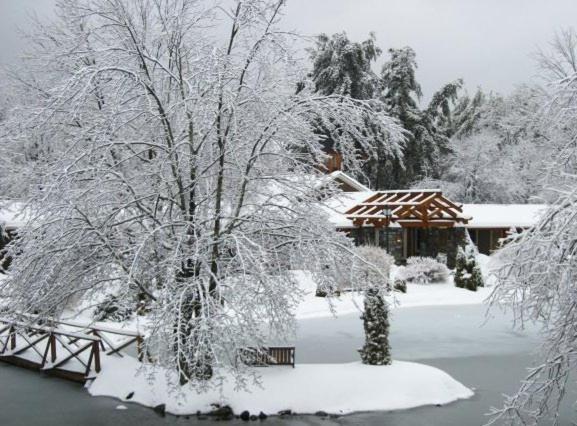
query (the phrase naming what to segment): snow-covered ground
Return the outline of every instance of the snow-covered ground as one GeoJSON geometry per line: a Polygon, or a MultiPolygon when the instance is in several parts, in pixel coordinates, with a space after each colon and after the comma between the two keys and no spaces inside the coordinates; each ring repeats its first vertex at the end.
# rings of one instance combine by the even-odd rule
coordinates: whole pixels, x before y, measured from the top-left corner
{"type": "MultiPolygon", "coordinates": [[[[386,299],[394,309],[422,306],[459,305],[482,304],[493,291],[494,277],[491,272],[498,267],[498,261],[488,256],[479,255],[478,260],[484,275],[486,287],[480,288],[475,292],[455,287],[451,276],[447,282],[427,285],[417,284],[407,284],[407,293],[394,292],[386,299]]],[[[297,308],[295,312],[297,319],[305,319],[344,315],[354,313],[360,313],[363,307],[363,294],[356,292],[344,292],[338,297],[324,298],[315,296],[316,286],[309,273],[302,271],[296,271],[295,273],[304,296],[302,301],[297,308]]],[[[395,267],[391,272],[391,281],[394,281],[395,267]]]]}
{"type": "MultiPolygon", "coordinates": [[[[103,370],[89,388],[91,395],[107,395],[123,400],[134,391],[131,401],[153,407],[165,403],[167,411],[176,414],[187,414],[211,411],[211,403],[228,404],[236,413],[246,410],[255,413],[277,414],[281,410],[291,410],[298,413],[314,413],[318,411],[340,414],[362,411],[405,409],[424,405],[444,404],[457,400],[471,397],[473,392],[439,369],[425,365],[411,362],[394,361],[392,366],[369,366],[358,363],[312,364],[297,364],[296,368],[284,367],[274,367],[257,369],[261,379],[261,387],[252,386],[249,392],[235,390],[233,379],[227,380],[221,393],[216,390],[201,394],[189,389],[181,395],[175,395],[173,390],[178,377],[159,368],[154,371],[156,380],[150,381],[152,372],[143,371],[142,366],[135,358],[128,356],[121,358],[104,356],[103,370]]],[[[394,309],[424,306],[463,305],[481,304],[490,294],[492,286],[481,288],[476,292],[455,288],[451,277],[446,283],[424,285],[408,284],[407,294],[396,292],[387,298],[394,309]]],[[[361,293],[343,292],[340,297],[331,298],[331,304],[327,299],[315,296],[316,285],[307,272],[295,271],[304,296],[295,313],[298,320],[338,316],[361,312],[363,301],[361,293]]],[[[480,256],[480,263],[487,282],[494,262],[491,258],[480,256]]],[[[121,327],[141,329],[146,319],[137,319],[124,323],[121,327]]],[[[84,317],[89,313],[85,311],[76,318],[90,320],[84,317]]],[[[120,324],[101,323],[118,328],[120,324]]],[[[396,274],[393,267],[391,278],[396,274]]]]}
{"type": "MultiPolygon", "coordinates": [[[[491,293],[492,289],[487,287],[481,288],[475,293],[464,289],[456,288],[452,282],[427,285],[408,284],[406,293],[396,292],[387,298],[393,309],[421,306],[450,305],[466,305],[483,303],[491,293]]],[[[298,319],[304,319],[326,317],[334,315],[338,316],[359,312],[363,309],[363,294],[352,292],[341,293],[340,297],[334,297],[329,300],[321,297],[316,297],[314,288],[304,288],[305,296],[296,310],[295,314],[298,319]]]]}
{"type": "Polygon", "coordinates": [[[287,367],[272,367],[258,369],[262,379],[262,387],[252,387],[250,392],[236,391],[231,380],[226,383],[221,394],[216,390],[201,394],[189,390],[178,398],[170,392],[178,378],[161,370],[156,370],[154,382],[149,380],[149,375],[139,371],[139,363],[133,358],[106,358],[103,371],[89,387],[89,392],[93,395],[113,396],[122,399],[134,391],[131,401],[153,407],[165,403],[167,411],[176,414],[186,414],[210,411],[213,403],[228,405],[237,413],[247,410],[251,413],[277,414],[281,410],[291,410],[297,413],[314,413],[321,410],[328,413],[343,414],[361,411],[405,409],[424,405],[445,404],[460,399],[471,398],[473,392],[439,369],[422,364],[396,361],[390,366],[369,366],[359,363],[333,364],[297,364],[295,368],[287,367]]]}
{"type": "MultiPolygon", "coordinates": [[[[170,392],[178,378],[162,370],[155,371],[156,380],[149,381],[150,375],[138,370],[140,365],[132,357],[106,359],[103,371],[88,390],[93,395],[106,395],[122,399],[134,391],[133,401],[152,407],[165,403],[167,411],[176,414],[186,414],[210,411],[213,403],[228,405],[237,413],[246,410],[255,413],[275,414],[284,409],[299,413],[314,413],[318,411],[340,414],[362,411],[405,409],[424,405],[444,404],[457,400],[471,397],[473,392],[439,369],[425,365],[409,362],[394,361],[392,366],[369,366],[358,363],[308,364],[297,364],[296,368],[284,367],[261,368],[257,371],[261,376],[261,387],[252,387],[249,392],[235,390],[233,380],[228,380],[223,387],[222,394],[217,391],[200,394],[188,390],[180,397],[170,397],[170,392]]],[[[481,288],[476,292],[455,288],[451,277],[446,283],[425,285],[409,284],[406,294],[395,292],[388,300],[395,309],[422,306],[461,305],[481,304],[490,294],[492,287],[481,288]]],[[[336,316],[361,312],[363,299],[360,293],[346,292],[330,300],[315,296],[316,286],[309,273],[302,271],[294,271],[304,296],[295,313],[298,320],[336,316]]],[[[487,279],[493,262],[490,258],[480,256],[480,264],[487,279]]],[[[394,267],[391,276],[395,274],[394,267]]]]}

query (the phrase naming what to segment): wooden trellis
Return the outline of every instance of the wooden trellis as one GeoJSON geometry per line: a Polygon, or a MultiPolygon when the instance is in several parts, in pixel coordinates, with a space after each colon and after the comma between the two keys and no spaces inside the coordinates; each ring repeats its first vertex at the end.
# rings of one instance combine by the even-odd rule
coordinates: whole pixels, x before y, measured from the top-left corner
{"type": "Polygon", "coordinates": [[[371,225],[377,228],[390,226],[394,222],[403,227],[451,227],[458,223],[466,224],[471,219],[463,215],[462,205],[455,203],[443,196],[441,191],[435,190],[400,190],[398,191],[387,191],[377,192],[366,200],[354,206],[345,213],[347,218],[351,220],[354,226],[360,227],[367,225],[371,225]]]}

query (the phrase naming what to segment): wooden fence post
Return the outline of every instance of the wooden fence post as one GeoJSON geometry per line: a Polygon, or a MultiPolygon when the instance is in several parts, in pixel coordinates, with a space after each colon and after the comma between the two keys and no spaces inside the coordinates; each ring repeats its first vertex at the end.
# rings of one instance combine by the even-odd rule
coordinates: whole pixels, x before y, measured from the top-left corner
{"type": "Polygon", "coordinates": [[[56,338],[54,334],[51,332],[49,337],[50,345],[51,363],[52,363],[56,362],[57,354],[56,342],[56,338]]]}
{"type": "Polygon", "coordinates": [[[14,326],[13,325],[10,329],[10,349],[13,350],[16,348],[16,335],[14,326]]]}
{"type": "Polygon", "coordinates": [[[95,341],[92,345],[93,345],[92,349],[94,356],[94,360],[95,372],[98,373],[101,371],[100,356],[100,350],[99,341],[95,341]]]}

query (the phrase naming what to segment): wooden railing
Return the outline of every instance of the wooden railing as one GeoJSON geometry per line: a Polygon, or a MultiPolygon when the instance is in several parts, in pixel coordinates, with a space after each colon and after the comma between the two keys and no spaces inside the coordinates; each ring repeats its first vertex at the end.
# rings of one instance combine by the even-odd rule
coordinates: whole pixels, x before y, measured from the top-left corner
{"type": "Polygon", "coordinates": [[[276,365],[285,365],[295,367],[295,347],[264,347],[262,348],[246,348],[239,351],[239,355],[240,361],[247,365],[261,367],[276,365]]]}
{"type": "Polygon", "coordinates": [[[131,345],[135,344],[139,360],[143,359],[143,338],[140,334],[135,332],[83,324],[70,321],[49,321],[41,324],[36,317],[28,315],[20,315],[24,319],[31,320],[23,322],[0,319],[0,360],[31,369],[46,371],[76,381],[85,381],[101,371],[101,354],[123,357],[121,351],[131,345]],[[114,338],[106,335],[114,335],[114,338]]]}

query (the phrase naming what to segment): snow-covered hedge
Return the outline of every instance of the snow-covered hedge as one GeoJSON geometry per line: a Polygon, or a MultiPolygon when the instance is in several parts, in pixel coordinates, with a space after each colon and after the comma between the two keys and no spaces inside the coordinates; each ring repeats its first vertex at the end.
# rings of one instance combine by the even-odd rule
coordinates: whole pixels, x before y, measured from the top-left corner
{"type": "Polygon", "coordinates": [[[397,279],[410,283],[424,284],[439,283],[444,282],[448,280],[449,272],[448,268],[443,264],[432,258],[426,257],[411,257],[407,259],[407,265],[398,269],[396,276],[397,279]]]}
{"type": "Polygon", "coordinates": [[[356,253],[360,259],[355,262],[355,279],[359,280],[355,287],[360,288],[380,287],[381,286],[390,287],[389,282],[389,276],[391,267],[394,263],[394,258],[383,249],[375,246],[360,246],[356,248],[356,253]]]}

